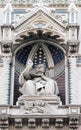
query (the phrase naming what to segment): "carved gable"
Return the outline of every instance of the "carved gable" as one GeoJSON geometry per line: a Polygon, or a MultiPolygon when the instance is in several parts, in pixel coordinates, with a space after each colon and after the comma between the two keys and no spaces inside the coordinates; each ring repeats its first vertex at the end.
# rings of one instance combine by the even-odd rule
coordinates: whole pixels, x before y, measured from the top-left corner
{"type": "Polygon", "coordinates": [[[14,29],[16,32],[17,36],[26,32],[26,34],[31,30],[36,30],[34,31],[41,29],[46,32],[48,30],[52,32],[54,34],[60,33],[58,34],[63,35],[65,34],[63,33],[65,29],[66,28],[64,24],[58,21],[55,17],[50,15],[50,11],[49,13],[42,9],[39,9],[35,11],[35,12],[28,15],[27,13],[24,17],[25,18],[22,18],[19,22],[18,20],[18,24],[17,22],[15,27],[14,25],[14,29]]]}

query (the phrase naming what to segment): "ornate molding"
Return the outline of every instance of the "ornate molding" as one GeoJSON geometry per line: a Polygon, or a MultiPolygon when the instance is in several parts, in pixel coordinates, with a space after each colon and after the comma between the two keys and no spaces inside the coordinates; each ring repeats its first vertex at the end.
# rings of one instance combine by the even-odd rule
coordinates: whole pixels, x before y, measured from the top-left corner
{"type": "MultiPolygon", "coordinates": [[[[16,0],[18,1],[12,0],[10,2],[14,8],[15,6],[18,7],[20,6],[25,7],[29,7],[34,6],[32,5],[37,3],[37,1],[33,0],[28,1],[24,0],[22,3],[22,0],[16,0]]],[[[62,1],[56,0],[55,1],[51,0],[50,1],[48,0],[46,2],[48,5],[49,6],[56,6],[54,5],[61,6],[59,5],[64,6],[62,5],[68,6],[70,4],[70,0],[66,1],[67,0],[60,0],[62,1]]],[[[4,1],[0,1],[0,4],[1,6],[5,6],[5,3],[9,2],[6,0],[2,0],[4,1]]],[[[79,5],[77,6],[81,5],[81,0],[77,1],[78,0],[75,0],[75,4],[79,5]]],[[[43,3],[45,4],[45,2],[43,3]]],[[[38,2],[39,4],[39,1],[38,2]]]]}

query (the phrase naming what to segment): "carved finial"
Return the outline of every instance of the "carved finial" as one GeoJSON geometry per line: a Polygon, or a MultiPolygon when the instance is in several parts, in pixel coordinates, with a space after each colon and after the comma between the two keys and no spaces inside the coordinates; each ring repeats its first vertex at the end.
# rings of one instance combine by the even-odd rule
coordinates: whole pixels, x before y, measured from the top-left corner
{"type": "Polygon", "coordinates": [[[4,11],[10,10],[8,11],[12,12],[12,10],[13,12],[12,7],[11,3],[7,3],[4,9],[4,11]]]}
{"type": "Polygon", "coordinates": [[[70,0],[70,5],[68,9],[68,11],[74,10],[77,11],[76,4],[75,6],[74,0],[70,0]]]}

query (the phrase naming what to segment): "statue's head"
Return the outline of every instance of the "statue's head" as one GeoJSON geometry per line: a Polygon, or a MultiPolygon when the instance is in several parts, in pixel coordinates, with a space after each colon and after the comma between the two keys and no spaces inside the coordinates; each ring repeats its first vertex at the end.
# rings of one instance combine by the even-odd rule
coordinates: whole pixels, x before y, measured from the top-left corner
{"type": "Polygon", "coordinates": [[[45,64],[38,64],[36,67],[36,72],[38,72],[45,73],[46,69],[46,68],[45,64]]]}

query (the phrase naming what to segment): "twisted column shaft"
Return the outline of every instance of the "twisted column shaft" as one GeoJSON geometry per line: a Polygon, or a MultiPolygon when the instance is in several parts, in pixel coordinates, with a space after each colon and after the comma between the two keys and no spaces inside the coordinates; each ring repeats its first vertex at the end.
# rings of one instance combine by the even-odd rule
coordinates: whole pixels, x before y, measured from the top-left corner
{"type": "Polygon", "coordinates": [[[77,96],[76,87],[77,89],[76,82],[76,57],[70,57],[69,60],[69,92],[70,96],[69,94],[70,102],[70,104],[77,104],[77,96]]]}
{"type": "Polygon", "coordinates": [[[2,73],[0,77],[0,104],[9,104],[10,92],[10,62],[11,62],[10,58],[3,58],[3,64],[2,73]]]}

